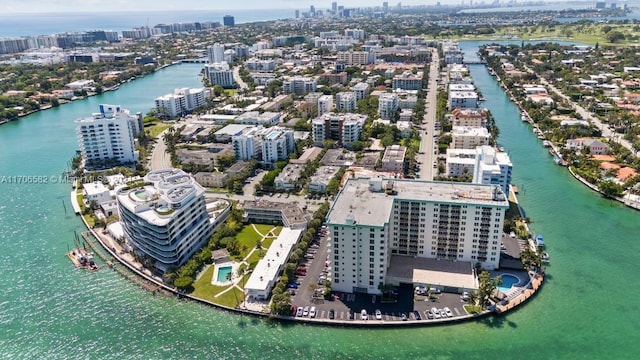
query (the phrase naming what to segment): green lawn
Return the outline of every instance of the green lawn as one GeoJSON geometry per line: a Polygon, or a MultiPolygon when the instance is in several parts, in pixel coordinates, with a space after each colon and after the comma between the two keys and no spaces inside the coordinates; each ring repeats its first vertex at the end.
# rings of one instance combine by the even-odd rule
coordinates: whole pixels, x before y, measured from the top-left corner
{"type": "Polygon", "coordinates": [[[275,228],[279,234],[281,227],[277,227],[272,225],[264,224],[254,224],[256,228],[261,233],[265,235],[270,231],[275,228]]]}
{"type": "Polygon", "coordinates": [[[277,236],[279,235],[283,227],[281,226],[277,226],[276,229],[273,230],[274,235],[277,236]]]}
{"type": "Polygon", "coordinates": [[[236,95],[238,91],[237,89],[225,89],[224,91],[227,96],[232,97],[236,95]]]}
{"type": "Polygon", "coordinates": [[[241,246],[242,247],[246,247],[246,250],[242,252],[242,257],[246,256],[251,250],[256,247],[257,241],[262,239],[262,236],[255,232],[255,231],[251,225],[247,225],[236,236],[236,238],[241,246]]]}
{"type": "Polygon", "coordinates": [[[148,132],[150,137],[155,139],[158,135],[171,126],[170,124],[159,123],[155,123],[151,125],[145,125],[145,132],[148,132]]]}
{"type": "MultiPolygon", "coordinates": [[[[244,294],[239,290],[235,288],[216,298],[215,296],[230,286],[217,286],[211,285],[211,279],[213,275],[215,266],[211,265],[193,285],[195,290],[190,294],[193,296],[222,305],[232,307],[236,307],[240,301],[242,301],[244,294]],[[236,297],[238,301],[236,303],[236,297]]],[[[249,275],[246,275],[246,279],[240,283],[240,286],[245,283],[249,275]]]]}
{"type": "Polygon", "coordinates": [[[263,240],[262,245],[263,248],[268,249],[276,238],[274,237],[268,237],[263,240]]]}
{"type": "Polygon", "coordinates": [[[464,304],[464,308],[467,313],[472,314],[481,313],[482,311],[482,309],[478,306],[470,305],[466,304],[465,306],[464,304]]]}
{"type": "Polygon", "coordinates": [[[266,254],[266,250],[257,250],[252,253],[252,254],[247,260],[248,263],[250,268],[253,269],[255,268],[259,260],[263,258],[265,256],[259,256],[262,254],[266,254]]]}

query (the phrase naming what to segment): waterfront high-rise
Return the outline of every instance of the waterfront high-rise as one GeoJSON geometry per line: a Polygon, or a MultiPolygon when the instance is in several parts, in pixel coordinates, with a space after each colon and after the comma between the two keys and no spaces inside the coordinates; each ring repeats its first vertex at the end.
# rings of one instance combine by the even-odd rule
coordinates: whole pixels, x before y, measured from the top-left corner
{"type": "Polygon", "coordinates": [[[107,161],[116,161],[122,163],[135,163],[138,159],[138,155],[135,149],[134,139],[143,128],[140,114],[131,115],[129,111],[117,105],[100,104],[100,113],[94,113],[91,117],[83,118],[76,120],[77,127],[76,132],[85,169],[92,169],[98,166],[102,166],[107,161]]]}
{"type": "Polygon", "coordinates": [[[215,62],[217,63],[205,64],[205,75],[212,85],[219,85],[225,88],[232,88],[236,86],[233,76],[233,73],[229,66],[227,62],[215,62]]]}
{"type": "Polygon", "coordinates": [[[500,247],[505,210],[509,207],[505,194],[499,186],[458,183],[433,182],[387,178],[361,179],[348,179],[326,216],[331,239],[333,280],[332,287],[335,291],[352,292],[381,293],[381,285],[404,283],[414,284],[440,281],[441,285],[454,287],[459,291],[464,288],[468,289],[474,286],[473,268],[476,263],[487,269],[497,269],[500,258],[500,247]],[[445,263],[452,267],[468,269],[466,274],[444,275],[439,280],[428,268],[433,265],[442,267],[445,263]],[[423,274],[431,275],[429,281],[423,274]]]}
{"type": "Polygon", "coordinates": [[[171,267],[178,267],[185,263],[195,252],[205,245],[212,233],[213,228],[206,210],[204,195],[205,190],[189,175],[178,169],[164,169],[149,172],[138,186],[121,188],[117,193],[116,197],[120,219],[123,229],[125,239],[137,254],[145,256],[153,260],[155,269],[162,273],[171,267]]]}
{"type": "Polygon", "coordinates": [[[157,112],[170,117],[174,117],[193,110],[206,104],[206,90],[203,88],[196,89],[186,88],[176,89],[173,94],[168,94],[155,99],[155,105],[157,112]]]}
{"type": "Polygon", "coordinates": [[[224,55],[225,49],[224,45],[223,45],[219,43],[215,43],[215,44],[207,47],[208,62],[212,64],[213,63],[220,63],[224,61],[224,55]]]}

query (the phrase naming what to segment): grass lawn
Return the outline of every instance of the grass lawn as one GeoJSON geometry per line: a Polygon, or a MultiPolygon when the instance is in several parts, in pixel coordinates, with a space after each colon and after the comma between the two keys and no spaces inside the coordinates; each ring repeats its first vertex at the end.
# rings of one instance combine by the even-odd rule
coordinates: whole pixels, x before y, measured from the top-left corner
{"type": "Polygon", "coordinates": [[[257,250],[253,252],[253,253],[247,260],[248,263],[250,268],[253,269],[255,268],[259,260],[263,258],[265,256],[259,256],[262,254],[266,254],[266,250],[257,250]]]}
{"type": "Polygon", "coordinates": [[[238,241],[242,250],[241,250],[240,254],[236,259],[242,259],[248,255],[250,251],[256,247],[256,242],[263,237],[256,233],[252,226],[248,225],[243,228],[241,232],[236,235],[236,238],[238,241]]]}
{"type": "Polygon", "coordinates": [[[172,126],[169,124],[159,123],[155,123],[151,125],[145,125],[145,132],[148,132],[150,137],[155,138],[162,132],[172,126]]]}
{"type": "Polygon", "coordinates": [[[279,236],[280,233],[283,227],[281,226],[277,226],[273,231],[274,235],[279,236]]]}
{"type": "Polygon", "coordinates": [[[482,311],[480,307],[480,306],[469,305],[467,304],[463,306],[465,307],[464,308],[467,313],[472,314],[481,313],[482,311]]]}
{"type": "Polygon", "coordinates": [[[268,249],[276,238],[274,237],[268,237],[263,240],[262,245],[263,248],[268,249]]]}
{"type": "MultiPolygon", "coordinates": [[[[190,295],[206,300],[222,305],[232,307],[236,307],[240,301],[242,301],[244,294],[239,290],[235,289],[231,290],[217,298],[215,296],[230,286],[217,286],[211,285],[211,279],[213,275],[215,266],[211,265],[193,285],[195,290],[190,295]],[[238,301],[235,301],[237,297],[238,301]]],[[[245,283],[249,275],[246,275],[245,283]]]]}
{"type": "MultiPolygon", "coordinates": [[[[257,230],[261,233],[265,235],[270,231],[275,228],[276,228],[275,226],[266,224],[254,224],[257,230]]],[[[278,231],[279,233],[279,230],[278,231]]]]}
{"type": "Polygon", "coordinates": [[[224,91],[227,96],[232,97],[236,95],[238,91],[236,90],[238,89],[225,89],[224,91]]]}

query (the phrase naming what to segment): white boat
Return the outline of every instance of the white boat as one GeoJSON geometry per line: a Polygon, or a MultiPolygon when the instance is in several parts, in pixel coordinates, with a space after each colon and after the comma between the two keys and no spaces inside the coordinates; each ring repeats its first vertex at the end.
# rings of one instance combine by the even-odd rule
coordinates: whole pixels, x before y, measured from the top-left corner
{"type": "Polygon", "coordinates": [[[543,252],[541,255],[541,259],[544,261],[549,261],[550,257],[548,253],[547,252],[543,252]]]}
{"type": "Polygon", "coordinates": [[[524,122],[527,122],[528,120],[527,116],[523,113],[521,116],[521,120],[524,122]]]}

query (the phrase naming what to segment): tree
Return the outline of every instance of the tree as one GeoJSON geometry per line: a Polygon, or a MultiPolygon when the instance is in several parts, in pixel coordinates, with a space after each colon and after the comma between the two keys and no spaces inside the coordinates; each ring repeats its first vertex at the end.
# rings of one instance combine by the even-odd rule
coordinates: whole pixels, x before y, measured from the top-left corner
{"type": "Polygon", "coordinates": [[[491,295],[494,289],[502,283],[500,275],[493,279],[491,279],[490,274],[486,271],[482,271],[479,276],[479,280],[478,299],[479,305],[482,309],[486,309],[489,303],[491,295]]]}
{"type": "Polygon", "coordinates": [[[606,37],[607,41],[611,43],[616,43],[624,40],[625,39],[625,35],[622,32],[615,30],[614,31],[608,32],[605,37],[606,37]]]}
{"type": "Polygon", "coordinates": [[[174,280],[174,286],[175,286],[179,289],[187,291],[191,288],[193,282],[193,278],[191,277],[185,276],[181,276],[174,280]]]}
{"type": "Polygon", "coordinates": [[[613,198],[622,196],[624,191],[624,187],[610,180],[606,180],[599,183],[598,187],[600,191],[605,197],[609,198],[613,198]]]}

